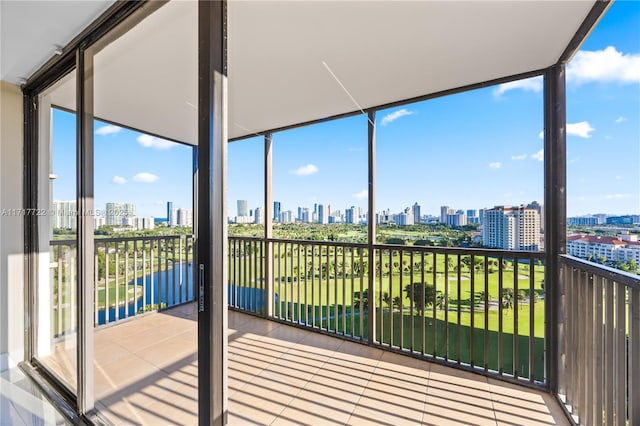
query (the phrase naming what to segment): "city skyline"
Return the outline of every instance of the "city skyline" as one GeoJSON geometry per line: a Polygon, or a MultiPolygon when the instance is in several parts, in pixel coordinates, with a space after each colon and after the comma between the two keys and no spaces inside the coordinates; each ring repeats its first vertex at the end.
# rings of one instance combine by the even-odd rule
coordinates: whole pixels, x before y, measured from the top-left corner
{"type": "MultiPolygon", "coordinates": [[[[381,111],[377,113],[376,210],[400,211],[417,200],[424,214],[438,215],[440,205],[480,208],[498,205],[515,205],[543,199],[542,103],[542,80],[537,77],[381,111]]],[[[640,4],[636,2],[615,2],[567,67],[567,216],[594,214],[626,215],[640,213],[640,4]]],[[[347,208],[351,205],[367,209],[367,116],[360,115],[275,133],[273,137],[273,199],[282,202],[283,210],[320,203],[347,208]]],[[[166,199],[174,200],[177,207],[192,208],[193,148],[109,124],[95,122],[95,205],[104,205],[109,199],[136,203],[141,215],[162,217],[166,199]]],[[[228,144],[228,208],[231,216],[237,199],[249,199],[251,208],[264,206],[264,142],[261,136],[228,144]]],[[[71,113],[54,110],[54,184],[54,199],[67,200],[75,198],[75,119],[71,113]]]]}

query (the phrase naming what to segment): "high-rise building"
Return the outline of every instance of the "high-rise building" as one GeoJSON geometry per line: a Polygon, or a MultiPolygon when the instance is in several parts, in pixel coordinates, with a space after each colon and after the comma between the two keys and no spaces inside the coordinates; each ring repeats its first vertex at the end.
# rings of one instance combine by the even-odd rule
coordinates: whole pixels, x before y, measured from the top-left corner
{"type": "Polygon", "coordinates": [[[317,206],[317,223],[322,224],[328,224],[329,222],[329,212],[326,204],[320,204],[318,205],[317,206]]]}
{"type": "Polygon", "coordinates": [[[420,205],[416,202],[415,202],[412,208],[413,214],[414,223],[417,224],[421,223],[421,209],[420,205]]]}
{"type": "Polygon", "coordinates": [[[257,224],[263,224],[264,222],[264,208],[262,207],[256,207],[254,211],[254,223],[257,224]]]}
{"type": "Polygon", "coordinates": [[[293,213],[290,209],[286,211],[281,211],[280,213],[279,222],[282,223],[293,223],[293,213]]]}
{"type": "Polygon", "coordinates": [[[537,201],[533,201],[525,207],[536,210],[538,212],[540,220],[540,228],[542,232],[544,229],[544,206],[537,202],[537,201]]]}
{"type": "Polygon", "coordinates": [[[94,229],[97,230],[106,225],[106,218],[102,217],[94,217],[94,229]]]}
{"type": "Polygon", "coordinates": [[[114,202],[106,203],[106,225],[113,226],[122,226],[127,224],[127,219],[131,218],[136,216],[136,208],[135,204],[129,203],[114,202]]]}
{"type": "Polygon", "coordinates": [[[237,200],[237,216],[242,216],[240,217],[248,216],[248,204],[247,200],[237,200]]]}
{"type": "Polygon", "coordinates": [[[278,201],[274,201],[273,206],[273,221],[279,222],[280,220],[281,207],[281,203],[278,201]]]}
{"type": "Polygon", "coordinates": [[[454,212],[450,209],[451,212],[447,214],[446,224],[451,225],[449,226],[456,227],[465,226],[467,223],[466,215],[464,211],[460,210],[454,212]]]}
{"type": "Polygon", "coordinates": [[[178,226],[178,209],[172,208],[170,212],[169,223],[167,224],[171,227],[175,227],[178,226]]]}
{"type": "Polygon", "coordinates": [[[537,251],[540,247],[540,216],[537,210],[526,207],[522,205],[518,207],[502,206],[497,206],[492,209],[484,209],[483,239],[483,243],[486,247],[499,248],[507,250],[518,250],[537,251]]]}
{"type": "Polygon", "coordinates": [[[76,200],[71,200],[69,201],[54,201],[53,203],[54,217],[52,221],[53,228],[68,229],[77,229],[77,225],[76,200]]]}
{"type": "Polygon", "coordinates": [[[153,230],[155,225],[154,222],[154,218],[152,217],[134,217],[136,218],[132,218],[131,222],[135,222],[134,226],[138,230],[153,230]]]}
{"type": "Polygon", "coordinates": [[[169,201],[167,203],[167,212],[166,221],[168,225],[170,223],[171,213],[172,209],[173,211],[173,202],[169,201]]]}
{"type": "Polygon", "coordinates": [[[310,223],[312,219],[312,213],[309,208],[299,208],[299,221],[305,223],[310,223]]]}
{"type": "Polygon", "coordinates": [[[448,215],[452,215],[456,212],[448,206],[441,206],[440,222],[444,224],[448,224],[448,215]]]}
{"type": "Polygon", "coordinates": [[[352,207],[345,210],[345,223],[354,224],[359,222],[359,213],[358,209],[354,206],[350,206],[352,207]]]}
{"type": "Polygon", "coordinates": [[[188,209],[181,208],[177,210],[177,226],[184,227],[189,227],[193,225],[193,217],[192,210],[188,209]]]}
{"type": "Polygon", "coordinates": [[[479,219],[477,210],[473,209],[470,209],[466,211],[466,219],[468,224],[477,224],[479,223],[479,219]]]}

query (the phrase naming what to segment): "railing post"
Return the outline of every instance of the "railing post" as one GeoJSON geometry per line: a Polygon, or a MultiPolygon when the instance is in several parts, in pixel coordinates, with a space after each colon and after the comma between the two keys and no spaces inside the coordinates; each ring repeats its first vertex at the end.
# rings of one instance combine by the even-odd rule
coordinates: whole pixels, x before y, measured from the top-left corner
{"type": "Polygon", "coordinates": [[[368,217],[367,221],[368,227],[368,320],[368,342],[371,344],[376,342],[376,316],[375,297],[376,293],[375,282],[375,255],[376,233],[376,219],[375,184],[375,111],[368,111],[368,217]]]}
{"type": "Polygon", "coordinates": [[[265,290],[264,298],[266,306],[263,307],[263,314],[269,317],[273,317],[274,303],[273,260],[273,248],[271,240],[272,236],[273,195],[272,194],[272,135],[270,132],[265,134],[264,141],[264,190],[265,212],[264,243],[265,269],[264,281],[265,283],[265,290]]]}
{"type": "Polygon", "coordinates": [[[556,395],[558,389],[558,355],[560,319],[558,289],[560,277],[559,256],[565,253],[566,249],[566,109],[565,82],[565,65],[560,63],[550,67],[545,72],[544,81],[544,199],[545,217],[544,221],[545,243],[545,360],[546,378],[549,389],[556,395]]]}

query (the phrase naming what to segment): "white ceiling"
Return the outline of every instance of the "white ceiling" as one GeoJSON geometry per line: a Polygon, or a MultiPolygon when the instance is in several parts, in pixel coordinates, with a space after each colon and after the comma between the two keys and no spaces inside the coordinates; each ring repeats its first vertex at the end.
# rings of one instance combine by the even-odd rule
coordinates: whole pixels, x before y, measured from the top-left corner
{"type": "MultiPolygon", "coordinates": [[[[388,2],[270,1],[231,1],[228,10],[228,61],[229,137],[233,138],[344,113],[445,90],[548,67],[556,62],[595,3],[591,1],[519,1],[515,2],[457,1],[388,2]]],[[[172,1],[97,55],[95,61],[95,113],[97,117],[168,138],[197,144],[197,2],[172,1]]],[[[53,103],[73,109],[73,91],[63,87],[54,92],[53,103]]]]}
{"type": "Polygon", "coordinates": [[[0,79],[17,84],[28,77],[50,58],[54,56],[57,46],[64,47],[78,34],[105,11],[115,1],[111,0],[72,1],[30,1],[0,0],[0,79]]]}

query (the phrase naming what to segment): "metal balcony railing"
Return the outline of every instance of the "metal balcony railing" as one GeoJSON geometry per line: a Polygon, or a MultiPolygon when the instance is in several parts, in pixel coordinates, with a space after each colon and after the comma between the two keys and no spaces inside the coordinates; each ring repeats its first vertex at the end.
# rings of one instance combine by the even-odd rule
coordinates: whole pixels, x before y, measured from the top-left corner
{"type": "Polygon", "coordinates": [[[535,252],[384,245],[289,240],[229,237],[229,305],[235,309],[267,317],[269,303],[273,303],[272,318],[299,326],[370,343],[391,350],[530,384],[544,385],[544,276],[543,253],[535,252]],[[268,282],[272,282],[273,300],[269,302],[268,282]]]}
{"type": "MultiPolygon", "coordinates": [[[[378,347],[520,383],[549,388],[545,367],[545,302],[544,277],[544,253],[534,252],[308,241],[240,237],[228,237],[228,301],[230,308],[305,328],[371,344],[378,347]]],[[[546,344],[558,346],[558,397],[576,424],[640,425],[640,277],[568,256],[560,257],[560,268],[557,340],[546,344]]],[[[95,239],[95,326],[116,322],[152,310],[158,310],[195,300],[193,270],[194,242],[193,236],[169,236],[95,239]]],[[[76,245],[70,241],[52,241],[51,277],[53,302],[53,335],[62,335],[74,328],[76,245]]]]}
{"type": "MultiPolygon", "coordinates": [[[[162,236],[111,238],[95,239],[95,278],[94,297],[95,325],[99,326],[111,323],[149,311],[159,310],[195,300],[193,281],[193,236],[162,236]]],[[[51,275],[54,317],[52,323],[54,337],[61,335],[75,329],[74,302],[76,282],[75,278],[77,257],[75,241],[54,240],[50,242],[52,254],[51,275]]]]}
{"type": "Polygon", "coordinates": [[[568,412],[577,423],[589,425],[640,425],[640,277],[614,269],[569,256],[562,256],[559,292],[560,301],[559,346],[559,397],[568,412]]]}

